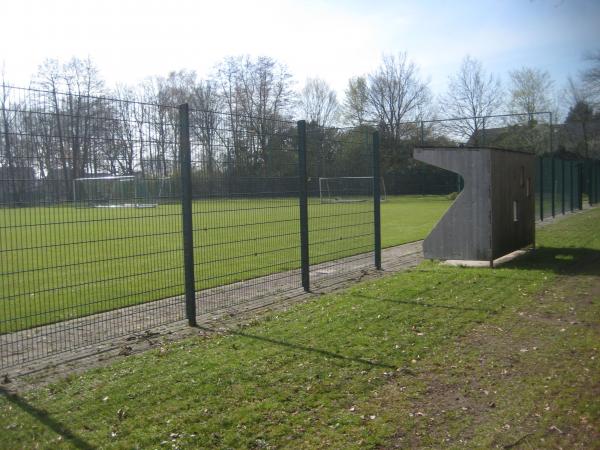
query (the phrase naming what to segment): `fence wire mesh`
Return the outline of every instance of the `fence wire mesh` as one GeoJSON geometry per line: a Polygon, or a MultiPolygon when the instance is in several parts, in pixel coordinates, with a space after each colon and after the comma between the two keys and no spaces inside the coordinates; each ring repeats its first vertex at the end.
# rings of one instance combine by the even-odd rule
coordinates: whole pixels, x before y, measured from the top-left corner
{"type": "MultiPolygon", "coordinates": [[[[446,121],[434,120],[404,124],[402,136],[391,137],[381,129],[381,172],[379,165],[379,136],[372,127],[328,128],[283,120],[280,116],[219,112],[89,96],[81,93],[2,87],[0,114],[0,367],[9,367],[185,319],[240,305],[258,298],[332,284],[350,272],[361,272],[381,263],[379,200],[393,194],[445,194],[461,191],[461,179],[455,174],[420,166],[408,157],[415,145],[459,146],[472,145],[525,149],[542,155],[568,143],[565,132],[556,133],[544,114],[526,120],[505,116],[446,121]]],[[[598,160],[540,155],[536,186],[538,215],[541,219],[599,202],[600,168],[598,160]]],[[[591,140],[583,148],[592,152],[591,140]]]]}
{"type": "Polygon", "coordinates": [[[582,209],[588,205],[596,205],[600,199],[599,194],[600,163],[594,160],[574,159],[557,155],[546,155],[538,157],[536,168],[536,216],[541,220],[582,209]]]}
{"type": "Polygon", "coordinates": [[[296,124],[288,121],[192,110],[190,114],[190,136],[192,156],[192,182],[194,237],[195,290],[201,292],[197,299],[199,313],[204,313],[236,305],[257,297],[299,288],[300,246],[300,235],[298,205],[298,161],[296,124]]]}
{"type": "Polygon", "coordinates": [[[178,161],[176,108],[71,94],[5,87],[2,105],[2,157],[0,171],[0,349],[3,367],[97,342],[115,336],[137,332],[162,323],[182,319],[181,309],[176,307],[182,284],[181,232],[178,184],[175,180],[178,161]],[[144,303],[146,308],[131,307],[144,303]]]}
{"type": "Polygon", "coordinates": [[[339,274],[349,270],[358,271],[372,263],[374,256],[374,183],[382,182],[373,178],[373,145],[371,132],[368,128],[348,129],[323,129],[309,125],[307,132],[307,152],[309,243],[310,264],[313,269],[313,278],[324,283],[333,283],[339,274]]]}
{"type": "Polygon", "coordinates": [[[300,222],[299,134],[297,124],[278,118],[187,109],[184,123],[180,108],[52,91],[3,87],[1,108],[0,187],[0,367],[12,366],[189,318],[186,264],[191,261],[193,280],[190,290],[197,315],[233,307],[265,295],[302,290],[301,267],[301,236],[312,232],[309,264],[315,265],[317,278],[324,273],[319,264],[327,262],[338,274],[344,264],[333,260],[369,253],[373,254],[373,206],[371,130],[329,130],[319,127],[310,133],[309,225],[300,222]],[[321,202],[318,178],[328,177],[358,180],[343,187],[343,201],[321,202]],[[185,240],[185,189],[190,188],[191,240],[185,240]],[[357,165],[355,171],[339,164],[342,158],[357,165]],[[192,242],[191,259],[186,259],[186,242],[192,242]],[[323,167],[313,173],[317,159],[323,167]]]}

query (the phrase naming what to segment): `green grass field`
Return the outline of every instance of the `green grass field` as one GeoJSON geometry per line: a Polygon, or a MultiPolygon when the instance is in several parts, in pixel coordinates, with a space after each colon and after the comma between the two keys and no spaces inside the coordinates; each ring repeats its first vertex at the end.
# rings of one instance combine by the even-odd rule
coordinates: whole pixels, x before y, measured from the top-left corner
{"type": "MultiPolygon", "coordinates": [[[[40,208],[0,209],[0,293],[0,333],[8,332],[181,294],[183,289],[181,218],[179,205],[163,205],[150,209],[127,209],[52,207],[40,208]]],[[[194,234],[197,290],[300,267],[297,201],[292,199],[271,200],[237,200],[199,201],[194,203],[194,234]]],[[[329,204],[311,203],[309,207],[312,264],[368,251],[372,248],[371,205],[365,202],[329,204]]],[[[451,202],[443,197],[395,197],[382,203],[382,238],[384,247],[395,245],[424,238],[451,202]]]]}
{"type": "Polygon", "coordinates": [[[426,262],[411,270],[369,282],[280,311],[275,311],[227,332],[212,333],[169,344],[157,343],[158,348],[19,395],[0,395],[0,448],[288,448],[292,449],[453,448],[597,448],[600,436],[600,403],[598,399],[600,321],[600,255],[599,209],[566,218],[538,231],[538,250],[497,269],[467,269],[426,262]]]}

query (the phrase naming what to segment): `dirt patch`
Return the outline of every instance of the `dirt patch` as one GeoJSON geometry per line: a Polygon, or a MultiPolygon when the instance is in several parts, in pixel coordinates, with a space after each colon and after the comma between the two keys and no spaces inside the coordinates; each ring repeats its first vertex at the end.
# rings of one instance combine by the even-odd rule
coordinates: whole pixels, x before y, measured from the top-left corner
{"type": "MultiPolygon", "coordinates": [[[[510,312],[493,322],[480,325],[455,343],[451,351],[418,370],[413,378],[402,377],[389,385],[383,397],[388,398],[383,408],[393,407],[392,402],[404,403],[412,418],[410,427],[404,424],[384,448],[427,448],[460,447],[523,448],[597,448],[600,441],[600,362],[600,344],[591,348],[589,342],[600,342],[600,277],[587,275],[563,275],[548,289],[524,303],[522,309],[510,312]],[[413,396],[416,400],[406,402],[406,386],[421,386],[413,396]]],[[[594,261],[592,270],[585,273],[600,273],[600,262],[594,261]]]]}

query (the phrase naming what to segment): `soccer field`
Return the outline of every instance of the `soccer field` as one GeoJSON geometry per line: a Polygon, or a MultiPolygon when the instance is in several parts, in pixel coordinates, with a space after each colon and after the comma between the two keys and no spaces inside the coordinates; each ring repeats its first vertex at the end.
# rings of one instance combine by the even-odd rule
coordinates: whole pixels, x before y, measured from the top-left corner
{"type": "MultiPolygon", "coordinates": [[[[0,209],[0,333],[7,332],[182,294],[184,284],[180,205],[162,205],[155,208],[74,208],[70,206],[0,209]]],[[[300,267],[298,208],[297,199],[195,201],[193,206],[196,286],[199,290],[300,267]]],[[[368,202],[325,204],[311,201],[309,205],[311,264],[369,251],[372,247],[372,204],[368,202]]],[[[386,247],[423,239],[452,202],[443,197],[392,197],[382,203],[382,245],[386,247]]]]}

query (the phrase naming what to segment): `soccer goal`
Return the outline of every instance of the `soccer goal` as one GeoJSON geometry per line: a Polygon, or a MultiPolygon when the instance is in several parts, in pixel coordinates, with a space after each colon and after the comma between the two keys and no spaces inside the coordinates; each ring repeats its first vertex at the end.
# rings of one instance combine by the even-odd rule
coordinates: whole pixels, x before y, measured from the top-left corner
{"type": "MultiPolygon", "coordinates": [[[[365,201],[373,199],[373,177],[319,177],[319,192],[321,203],[350,202],[356,202],[365,201]]],[[[382,177],[380,183],[381,200],[385,200],[386,196],[385,184],[382,177]]]]}
{"type": "Polygon", "coordinates": [[[132,175],[130,176],[106,176],[77,178],[73,180],[73,201],[75,205],[102,208],[149,208],[157,206],[157,201],[162,195],[162,188],[167,185],[163,179],[157,180],[146,180],[132,175]]]}

